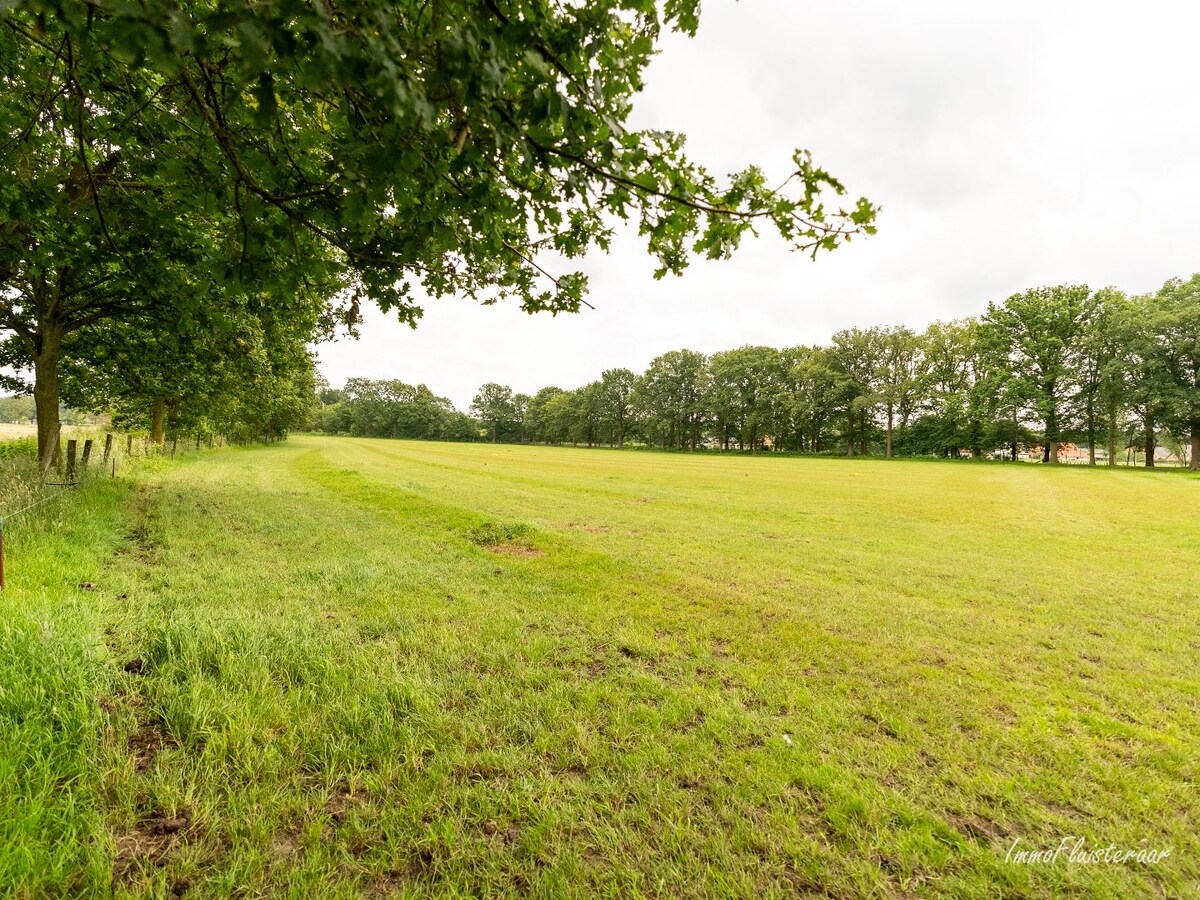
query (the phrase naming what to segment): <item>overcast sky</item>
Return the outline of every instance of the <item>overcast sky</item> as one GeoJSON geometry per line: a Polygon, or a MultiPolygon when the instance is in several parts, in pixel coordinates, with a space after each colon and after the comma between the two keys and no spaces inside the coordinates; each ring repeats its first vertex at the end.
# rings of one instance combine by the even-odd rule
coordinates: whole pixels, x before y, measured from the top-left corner
{"type": "Polygon", "coordinates": [[[361,337],[320,347],[321,372],[336,386],[353,376],[424,382],[465,410],[480,383],[494,380],[529,393],[549,384],[576,388],[612,366],[643,370],[652,357],[681,346],[710,353],[747,344],[783,346],[827,341],[840,328],[897,323],[921,329],[933,320],[980,314],[989,303],[1031,286],[1068,282],[1149,292],[1170,277],[1200,271],[1200,71],[1195,54],[1200,5],[1191,3],[1037,2],[734,0],[706,0],[698,38],[665,40],[632,124],[687,133],[689,154],[716,173],[758,163],[774,176],[786,174],[792,148],[806,147],[851,190],[883,205],[878,234],[811,262],[768,237],[748,241],[731,262],[694,262],[683,278],[652,279],[653,264],[632,234],[584,261],[595,309],[572,316],[528,316],[514,305],[481,307],[461,299],[430,300],[415,332],[376,312],[369,313],[361,337]]]}

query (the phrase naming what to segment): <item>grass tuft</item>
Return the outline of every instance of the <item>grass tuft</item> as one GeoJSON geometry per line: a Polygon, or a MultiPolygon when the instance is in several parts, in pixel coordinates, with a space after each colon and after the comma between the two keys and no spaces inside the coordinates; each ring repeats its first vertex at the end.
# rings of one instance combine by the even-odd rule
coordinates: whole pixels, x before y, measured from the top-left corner
{"type": "Polygon", "coordinates": [[[494,548],[502,545],[517,546],[529,546],[531,541],[533,529],[528,525],[523,523],[508,523],[486,522],[471,529],[469,533],[470,539],[479,546],[494,548]]]}

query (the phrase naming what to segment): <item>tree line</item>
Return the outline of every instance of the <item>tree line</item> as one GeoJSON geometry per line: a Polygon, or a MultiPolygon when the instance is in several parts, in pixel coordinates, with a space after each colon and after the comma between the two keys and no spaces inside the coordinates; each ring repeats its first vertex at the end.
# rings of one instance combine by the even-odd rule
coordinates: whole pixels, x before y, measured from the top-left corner
{"type": "Polygon", "coordinates": [[[616,222],[634,223],[661,275],[682,272],[692,257],[728,258],[745,235],[766,226],[812,257],[874,230],[875,206],[849,199],[842,184],[803,150],[795,151],[778,181],[754,165],[721,179],[690,159],[677,132],[628,128],[632,102],[664,31],[696,32],[700,0],[594,0],[584,5],[539,0],[329,3],[87,0],[12,0],[0,4],[0,369],[0,387],[33,394],[43,470],[54,460],[62,407],[111,412],[124,427],[143,427],[160,443],[167,430],[210,430],[250,436],[283,433],[308,414],[314,386],[309,345],[339,327],[360,327],[362,304],[374,303],[412,325],[422,314],[414,294],[517,300],[526,311],[575,312],[586,302],[587,280],[580,272],[552,273],[538,261],[544,251],[563,261],[609,246],[616,222]]]}
{"type": "Polygon", "coordinates": [[[466,415],[425,387],[353,378],[342,391],[324,389],[313,427],[325,432],[433,439],[622,446],[631,441],[661,449],[690,450],[709,448],[865,455],[999,456],[1016,459],[1024,448],[1039,447],[1045,462],[1056,463],[1064,441],[1087,447],[1088,462],[1115,465],[1120,454],[1135,446],[1150,467],[1161,445],[1200,468],[1200,274],[1188,280],[1171,279],[1156,293],[1130,296],[1118,290],[1064,285],[1029,290],[990,305],[982,316],[935,323],[920,333],[906,327],[852,328],[837,332],[828,345],[784,348],[749,346],[708,355],[685,349],[661,354],[640,375],[627,369],[606,369],[598,379],[571,391],[552,386],[527,395],[493,382],[481,386],[466,415]]]}

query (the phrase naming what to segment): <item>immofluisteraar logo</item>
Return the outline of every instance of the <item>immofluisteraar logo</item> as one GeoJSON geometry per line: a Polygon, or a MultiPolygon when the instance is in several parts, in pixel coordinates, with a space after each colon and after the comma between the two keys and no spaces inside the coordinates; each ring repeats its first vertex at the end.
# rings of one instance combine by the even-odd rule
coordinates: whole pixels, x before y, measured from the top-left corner
{"type": "Polygon", "coordinates": [[[1107,864],[1111,865],[1130,864],[1155,865],[1171,855],[1171,848],[1140,848],[1136,849],[1122,848],[1112,845],[1095,848],[1088,848],[1084,837],[1067,836],[1062,839],[1057,847],[1052,849],[1019,848],[1020,838],[1014,840],[1005,857],[1006,862],[1020,864],[1051,864],[1060,862],[1088,865],[1107,864]]]}

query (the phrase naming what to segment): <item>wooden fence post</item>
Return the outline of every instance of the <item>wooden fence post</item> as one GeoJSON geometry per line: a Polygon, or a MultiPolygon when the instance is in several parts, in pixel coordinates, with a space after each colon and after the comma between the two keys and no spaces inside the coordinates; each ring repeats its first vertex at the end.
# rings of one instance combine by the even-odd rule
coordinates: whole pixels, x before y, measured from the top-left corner
{"type": "Polygon", "coordinates": [[[77,439],[69,439],[67,446],[67,459],[66,480],[72,483],[75,479],[76,471],[77,443],[77,439]]]}
{"type": "Polygon", "coordinates": [[[109,432],[106,436],[103,458],[103,462],[107,463],[111,455],[113,440],[113,435],[109,432]]]}
{"type": "Polygon", "coordinates": [[[201,436],[198,432],[196,436],[195,448],[198,452],[201,448],[201,436]]]}
{"type": "Polygon", "coordinates": [[[93,445],[93,439],[86,439],[84,443],[82,458],[82,468],[85,472],[89,463],[93,445]]]}
{"type": "Polygon", "coordinates": [[[133,437],[131,433],[130,435],[127,435],[127,439],[126,456],[131,458],[132,454],[133,437]]]}
{"type": "Polygon", "coordinates": [[[172,460],[175,457],[178,443],[177,437],[173,438],[172,445],[171,456],[172,460]]]}

